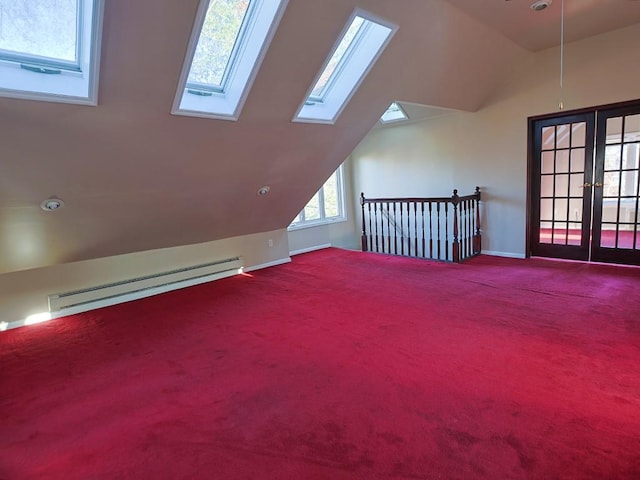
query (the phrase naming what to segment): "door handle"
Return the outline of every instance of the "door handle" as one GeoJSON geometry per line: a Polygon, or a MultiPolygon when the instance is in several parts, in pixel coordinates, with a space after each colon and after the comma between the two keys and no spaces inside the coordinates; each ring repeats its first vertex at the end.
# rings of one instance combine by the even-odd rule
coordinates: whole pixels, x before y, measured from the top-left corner
{"type": "Polygon", "coordinates": [[[587,182],[585,182],[582,187],[585,188],[589,188],[593,185],[591,183],[587,182]]]}
{"type": "Polygon", "coordinates": [[[597,182],[593,185],[597,188],[599,188],[603,187],[603,183],[599,182],[597,182]]]}

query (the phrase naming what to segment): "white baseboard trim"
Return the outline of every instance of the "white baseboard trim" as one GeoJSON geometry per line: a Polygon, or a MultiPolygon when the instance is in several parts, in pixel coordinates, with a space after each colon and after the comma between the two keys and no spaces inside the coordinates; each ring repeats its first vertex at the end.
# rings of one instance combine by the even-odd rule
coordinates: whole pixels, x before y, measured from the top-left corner
{"type": "Polygon", "coordinates": [[[520,254],[508,252],[491,251],[483,250],[482,249],[481,254],[486,255],[503,257],[510,258],[515,258],[522,259],[526,258],[525,254],[520,254]]]}
{"type": "Polygon", "coordinates": [[[308,253],[314,251],[332,247],[332,244],[328,243],[326,244],[318,245],[289,252],[290,256],[294,256],[299,254],[308,253]]]}
{"type": "Polygon", "coordinates": [[[209,282],[220,279],[236,275],[240,272],[236,269],[212,274],[201,277],[175,282],[169,284],[98,300],[67,308],[65,308],[52,312],[45,312],[38,315],[43,319],[37,320],[29,318],[7,322],[0,322],[0,331],[41,323],[62,317],[81,313],[126,302],[137,300],[156,295],[209,282]]]}
{"type": "Polygon", "coordinates": [[[248,272],[270,267],[284,264],[292,262],[290,257],[285,257],[287,258],[280,259],[273,261],[257,265],[246,267],[244,267],[243,271],[248,272]]]}
{"type": "MultiPolygon", "coordinates": [[[[241,272],[237,270],[230,270],[197,278],[176,282],[169,284],[143,290],[120,295],[109,298],[98,300],[52,312],[44,312],[35,316],[13,321],[0,321],[0,332],[11,329],[45,322],[66,316],[76,314],[131,301],[137,300],[151,296],[216,280],[236,275],[241,272]]],[[[244,268],[240,271],[247,272],[291,262],[291,258],[288,257],[269,262],[244,268]]]]}

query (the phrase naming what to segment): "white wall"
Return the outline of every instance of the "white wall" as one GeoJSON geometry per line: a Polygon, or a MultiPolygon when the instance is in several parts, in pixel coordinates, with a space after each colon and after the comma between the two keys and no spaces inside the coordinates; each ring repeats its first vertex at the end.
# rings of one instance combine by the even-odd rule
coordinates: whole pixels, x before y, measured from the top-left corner
{"type": "Polygon", "coordinates": [[[316,226],[295,230],[289,232],[289,245],[291,254],[301,253],[329,246],[351,249],[359,249],[359,244],[356,244],[354,224],[351,218],[346,221],[316,226]]]}
{"type": "Polygon", "coordinates": [[[186,246],[161,249],[77,262],[10,273],[0,275],[0,322],[17,322],[31,315],[48,311],[48,295],[115,282],[237,256],[243,257],[245,267],[260,267],[289,261],[287,234],[285,229],[186,246]],[[271,239],[274,246],[268,246],[271,239]]]}
{"type": "Polygon", "coordinates": [[[559,111],[559,99],[563,97],[565,110],[599,105],[640,98],[640,65],[637,48],[640,43],[640,24],[607,34],[566,45],[564,87],[561,94],[559,86],[559,49],[555,48],[528,55],[512,74],[479,111],[471,113],[456,113],[419,123],[373,130],[353,152],[354,195],[363,190],[368,197],[401,196],[448,196],[453,188],[458,188],[461,194],[471,193],[477,184],[483,192],[483,251],[522,257],[525,253],[525,238],[527,175],[527,117],[559,111]]]}

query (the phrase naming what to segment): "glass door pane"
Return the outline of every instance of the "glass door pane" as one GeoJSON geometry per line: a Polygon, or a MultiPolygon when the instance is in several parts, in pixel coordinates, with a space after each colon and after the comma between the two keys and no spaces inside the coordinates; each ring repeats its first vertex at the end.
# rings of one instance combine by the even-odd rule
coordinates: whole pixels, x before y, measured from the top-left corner
{"type": "Polygon", "coordinates": [[[539,154],[540,165],[539,230],[539,242],[544,244],[567,245],[581,245],[585,174],[585,122],[576,122],[545,127],[542,130],[542,148],[539,154]]]}
{"type": "Polygon", "coordinates": [[[629,249],[640,249],[640,245],[636,239],[638,227],[637,219],[639,198],[638,194],[640,174],[640,142],[636,140],[640,134],[640,129],[635,120],[640,115],[634,115],[629,117],[622,116],[608,119],[607,124],[607,142],[604,159],[602,188],[602,212],[600,221],[601,231],[599,246],[608,248],[629,249]],[[620,135],[624,124],[624,136],[620,135]],[[635,131],[628,125],[634,125],[635,131]]]}

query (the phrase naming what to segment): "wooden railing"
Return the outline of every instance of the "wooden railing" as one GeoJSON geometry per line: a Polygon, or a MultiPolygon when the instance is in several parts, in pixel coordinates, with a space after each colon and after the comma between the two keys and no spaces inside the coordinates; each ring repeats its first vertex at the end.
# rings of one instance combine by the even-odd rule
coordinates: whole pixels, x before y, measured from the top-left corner
{"type": "Polygon", "coordinates": [[[362,250],[367,251],[458,262],[479,254],[481,250],[481,237],[479,204],[481,197],[480,190],[477,186],[474,194],[460,197],[455,189],[451,197],[417,198],[375,198],[367,199],[361,192],[362,222],[362,250]]]}

